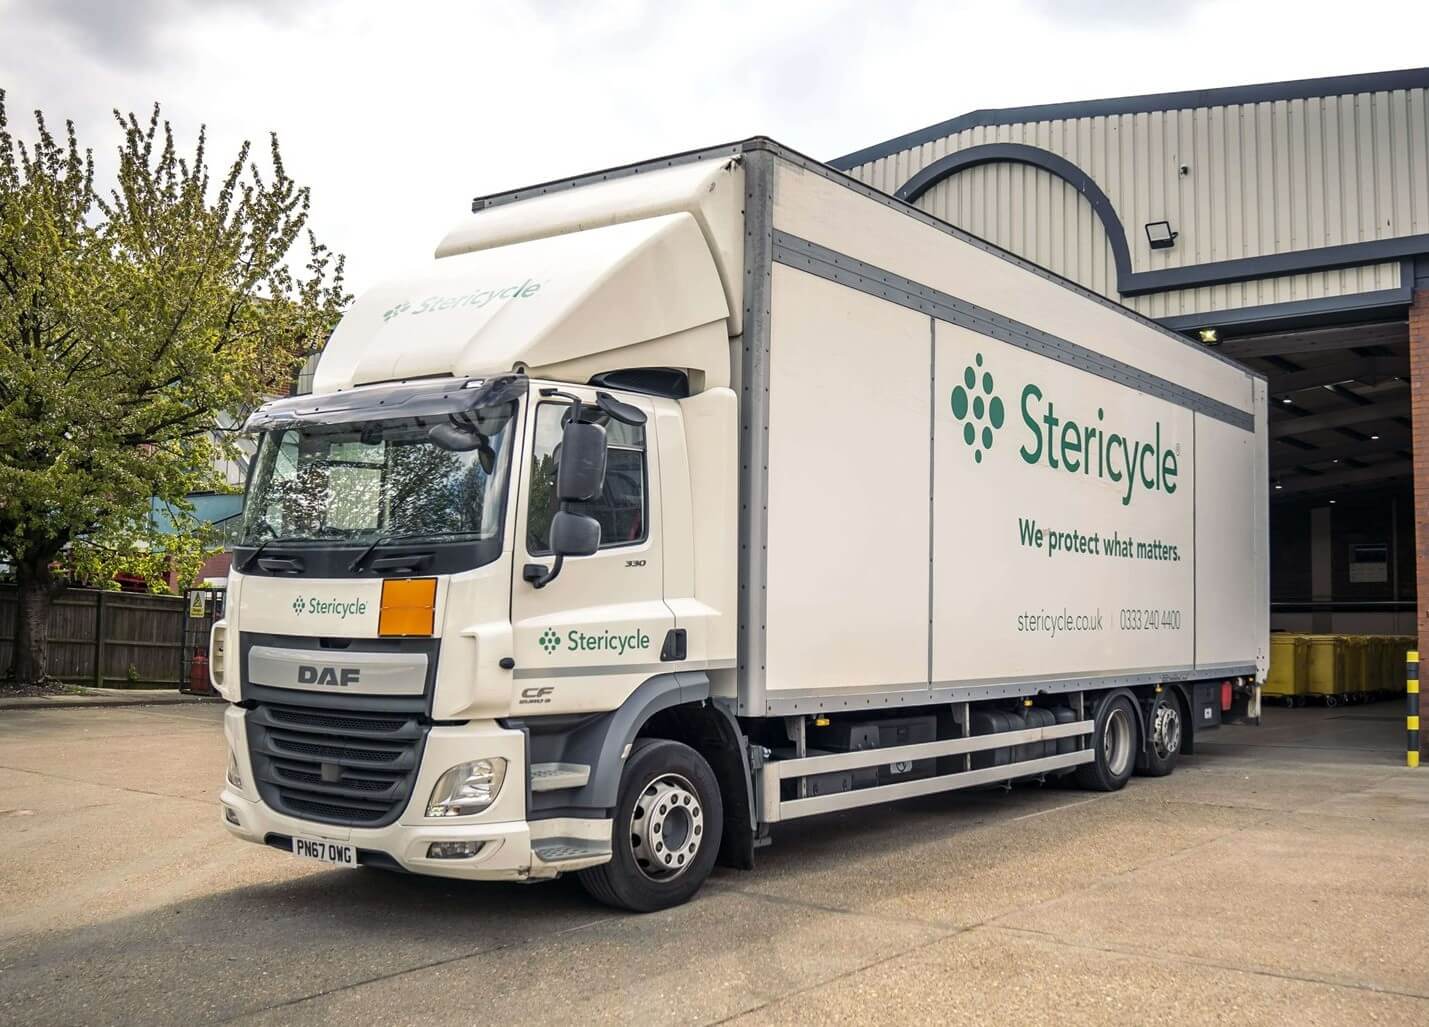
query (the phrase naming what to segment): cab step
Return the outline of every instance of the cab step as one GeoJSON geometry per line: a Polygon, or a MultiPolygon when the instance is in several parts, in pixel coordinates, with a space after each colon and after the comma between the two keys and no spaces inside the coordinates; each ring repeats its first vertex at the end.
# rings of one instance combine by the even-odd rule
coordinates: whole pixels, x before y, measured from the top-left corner
{"type": "Polygon", "coordinates": [[[589,781],[590,769],[588,765],[554,762],[532,764],[530,772],[530,787],[533,792],[559,790],[584,787],[589,781]]]}
{"type": "Polygon", "coordinates": [[[602,862],[610,857],[611,849],[608,841],[600,840],[562,837],[555,837],[532,841],[532,853],[542,862],[548,864],[561,864],[580,863],[584,865],[594,861],[602,862]]]}

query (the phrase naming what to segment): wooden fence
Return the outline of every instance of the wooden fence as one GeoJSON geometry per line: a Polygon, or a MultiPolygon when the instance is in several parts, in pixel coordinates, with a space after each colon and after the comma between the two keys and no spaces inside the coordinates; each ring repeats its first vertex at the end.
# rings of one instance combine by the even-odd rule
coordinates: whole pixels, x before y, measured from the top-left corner
{"type": "MultiPolygon", "coordinates": [[[[183,631],[186,608],[182,597],[81,589],[71,589],[61,594],[52,606],[49,625],[49,674],[64,681],[106,687],[175,686],[179,683],[183,631]]],[[[0,675],[10,666],[16,629],[17,589],[12,585],[0,585],[0,675]]]]}

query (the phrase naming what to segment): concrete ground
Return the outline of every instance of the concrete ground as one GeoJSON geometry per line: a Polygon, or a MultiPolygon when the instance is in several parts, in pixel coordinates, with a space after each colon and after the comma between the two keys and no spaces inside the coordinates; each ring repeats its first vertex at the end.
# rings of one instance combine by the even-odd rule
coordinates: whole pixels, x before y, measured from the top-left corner
{"type": "Polygon", "coordinates": [[[149,689],[75,687],[72,692],[39,696],[17,696],[0,690],[0,710],[22,710],[88,708],[127,706],[177,705],[206,702],[217,703],[222,702],[220,698],[182,693],[173,688],[149,689]]]}
{"type": "Polygon", "coordinates": [[[624,916],[592,904],[572,880],[527,887],[465,884],[323,867],[232,840],[220,829],[214,795],[225,764],[217,705],[9,712],[0,715],[0,1023],[574,1023],[641,1019],[677,1022],[981,1022],[1429,1024],[1429,769],[1402,769],[1402,708],[1388,703],[1334,710],[1269,710],[1262,728],[1225,728],[1166,780],[1139,779],[1110,797],[1053,787],[942,796],[821,819],[779,832],[754,873],[720,870],[691,905],[646,917],[624,916]]]}

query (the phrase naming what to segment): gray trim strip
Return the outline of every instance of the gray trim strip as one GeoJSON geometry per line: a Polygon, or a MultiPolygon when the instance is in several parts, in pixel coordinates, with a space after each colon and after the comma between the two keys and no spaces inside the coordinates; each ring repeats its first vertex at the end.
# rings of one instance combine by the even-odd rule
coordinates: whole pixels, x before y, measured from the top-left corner
{"type": "Polygon", "coordinates": [[[473,213],[525,199],[598,183],[721,157],[736,157],[748,150],[750,139],[681,153],[662,158],[619,166],[570,178],[551,180],[524,188],[475,197],[472,201],[471,209],[473,213]]]}
{"type": "Polygon", "coordinates": [[[976,681],[935,682],[932,687],[881,686],[840,695],[836,692],[775,694],[766,701],[766,716],[784,716],[848,710],[913,707],[946,703],[1008,698],[1170,682],[1190,682],[1235,676],[1255,676],[1257,667],[1252,663],[1158,668],[1099,676],[1060,678],[1031,678],[976,681]]]}
{"type": "Polygon", "coordinates": [[[774,155],[767,151],[752,151],[745,155],[745,277],[743,331],[740,341],[740,429],[738,595],[737,670],[739,714],[751,715],[763,707],[765,699],[767,599],[768,478],[768,431],[769,427],[774,155]]]}
{"type": "Polygon", "coordinates": [[[936,413],[939,407],[936,395],[937,382],[936,357],[937,319],[929,317],[930,358],[929,379],[929,468],[928,537],[927,680],[931,681],[933,673],[935,629],[934,614],[935,608],[936,470],[936,413]]]}
{"type": "Polygon", "coordinates": [[[709,661],[687,661],[676,665],[668,663],[648,663],[621,665],[560,667],[533,667],[519,668],[512,671],[513,679],[523,680],[553,677],[572,677],[656,672],[664,674],[681,673],[698,673],[711,670],[726,669],[736,666],[733,660],[713,660],[709,661]]]}
{"type": "Polygon", "coordinates": [[[1254,415],[1074,343],[953,296],[779,230],[774,231],[774,260],[786,265],[974,331],[1200,413],[1246,431],[1254,431],[1254,415]]]}
{"type": "Polygon", "coordinates": [[[535,667],[519,668],[512,671],[512,677],[519,680],[543,678],[580,677],[591,676],[644,673],[654,675],[662,672],[669,673],[675,670],[667,665],[655,662],[639,664],[560,667],[535,667]]]}
{"type": "Polygon", "coordinates": [[[841,171],[975,127],[1232,105],[1429,87],[1429,67],[1382,72],[1101,99],[1010,108],[978,110],[886,140],[830,160],[829,164],[841,171]]]}

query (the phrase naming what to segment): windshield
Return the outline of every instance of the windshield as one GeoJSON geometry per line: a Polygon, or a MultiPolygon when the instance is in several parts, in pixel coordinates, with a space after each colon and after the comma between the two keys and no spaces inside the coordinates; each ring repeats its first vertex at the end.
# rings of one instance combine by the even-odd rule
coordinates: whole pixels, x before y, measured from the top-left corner
{"type": "Polygon", "coordinates": [[[299,424],[262,433],[244,509],[240,545],[257,546],[266,541],[362,543],[407,537],[429,541],[488,540],[499,536],[511,455],[515,402],[455,414],[338,424],[299,424]]]}

